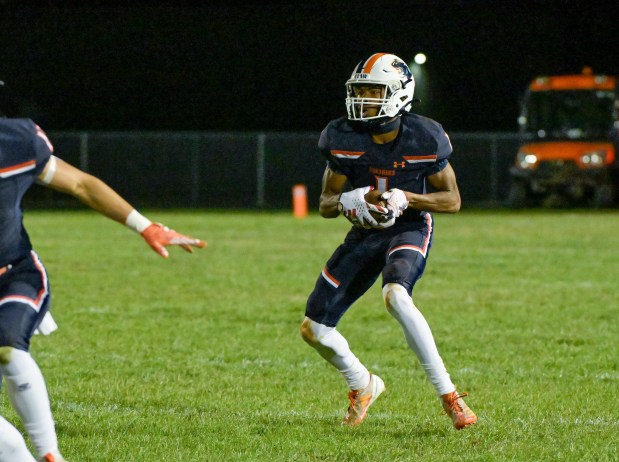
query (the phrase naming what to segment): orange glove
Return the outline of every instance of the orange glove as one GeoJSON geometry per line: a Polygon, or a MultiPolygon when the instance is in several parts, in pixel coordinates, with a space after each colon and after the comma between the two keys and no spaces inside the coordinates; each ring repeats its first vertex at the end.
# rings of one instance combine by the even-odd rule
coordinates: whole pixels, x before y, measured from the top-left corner
{"type": "Polygon", "coordinates": [[[164,247],[170,245],[179,245],[188,252],[193,253],[193,246],[200,248],[206,247],[207,243],[199,239],[189,237],[178,233],[159,223],[153,223],[144,230],[141,235],[151,248],[163,257],[168,258],[170,253],[164,247]]]}

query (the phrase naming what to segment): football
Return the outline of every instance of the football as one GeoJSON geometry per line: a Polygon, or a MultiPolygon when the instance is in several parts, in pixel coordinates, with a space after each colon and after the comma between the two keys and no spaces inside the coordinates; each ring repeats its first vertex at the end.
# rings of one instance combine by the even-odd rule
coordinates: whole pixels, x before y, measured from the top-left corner
{"type": "Polygon", "coordinates": [[[383,200],[381,198],[382,192],[376,189],[374,189],[370,191],[364,196],[366,202],[370,203],[371,204],[377,204],[383,200]]]}
{"type": "MultiPolygon", "coordinates": [[[[377,221],[384,221],[387,216],[387,214],[371,210],[370,213],[377,221]]],[[[386,201],[381,200],[381,201],[376,202],[375,206],[376,205],[378,205],[385,208],[386,210],[387,205],[386,201]]]]}
{"type": "MultiPolygon", "coordinates": [[[[382,192],[377,190],[373,190],[365,195],[365,199],[367,203],[381,206],[382,207],[387,208],[387,202],[381,199],[382,192]]],[[[377,222],[381,224],[385,224],[392,220],[394,215],[392,211],[388,211],[387,213],[383,213],[375,211],[370,211],[370,213],[377,222]]]]}

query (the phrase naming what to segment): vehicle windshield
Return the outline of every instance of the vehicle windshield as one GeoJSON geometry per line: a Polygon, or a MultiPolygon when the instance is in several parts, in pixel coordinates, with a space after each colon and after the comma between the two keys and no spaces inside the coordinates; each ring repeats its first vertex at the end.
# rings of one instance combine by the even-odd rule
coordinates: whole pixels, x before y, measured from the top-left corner
{"type": "Polygon", "coordinates": [[[522,127],[528,135],[540,139],[589,139],[607,136],[613,125],[614,114],[613,109],[615,96],[613,91],[605,90],[569,90],[555,91],[533,91],[529,93],[525,105],[523,115],[520,120],[522,127]]]}

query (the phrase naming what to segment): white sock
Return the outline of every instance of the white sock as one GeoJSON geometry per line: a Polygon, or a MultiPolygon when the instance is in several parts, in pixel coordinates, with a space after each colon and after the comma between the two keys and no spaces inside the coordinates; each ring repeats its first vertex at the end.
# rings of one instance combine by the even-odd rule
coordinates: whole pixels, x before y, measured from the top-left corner
{"type": "Polygon", "coordinates": [[[8,396],[15,410],[19,416],[30,439],[39,457],[41,457],[50,452],[58,453],[58,445],[54,422],[52,417],[46,385],[42,374],[38,366],[29,353],[21,350],[13,349],[8,363],[0,366],[6,381],[8,396]]]}
{"type": "Polygon", "coordinates": [[[364,388],[370,383],[370,373],[366,368],[351,351],[345,338],[334,328],[318,323],[306,318],[304,322],[311,330],[314,341],[308,343],[316,349],[320,355],[336,368],[343,376],[348,386],[352,390],[356,390],[364,388]]]}
{"type": "Polygon", "coordinates": [[[383,298],[388,311],[401,325],[407,342],[418,358],[428,378],[436,390],[439,396],[454,391],[455,387],[451,381],[435,343],[430,327],[422,314],[415,306],[412,299],[402,284],[390,283],[383,286],[383,298]]]}
{"type": "Polygon", "coordinates": [[[0,415],[0,462],[36,462],[34,458],[28,450],[24,439],[19,431],[11,424],[2,417],[0,415]]]}

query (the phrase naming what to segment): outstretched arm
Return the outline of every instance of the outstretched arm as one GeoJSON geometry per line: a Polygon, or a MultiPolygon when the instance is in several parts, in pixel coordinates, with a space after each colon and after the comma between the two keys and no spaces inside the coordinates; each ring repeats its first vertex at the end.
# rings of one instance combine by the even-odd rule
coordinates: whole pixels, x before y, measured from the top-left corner
{"type": "Polygon", "coordinates": [[[164,246],[168,245],[179,245],[189,252],[193,251],[192,246],[202,248],[207,244],[200,240],[184,236],[159,224],[154,224],[149,220],[141,215],[124,199],[110,187],[99,179],[67,163],[56,157],[52,156],[39,177],[40,182],[53,189],[73,196],[92,209],[113,220],[126,225],[140,234],[153,249],[166,259],[169,255],[164,246]]]}
{"type": "Polygon", "coordinates": [[[56,157],[52,157],[48,163],[39,178],[46,186],[63,193],[72,195],[89,207],[117,222],[124,224],[133,207],[111,188],[101,180],[76,168],[56,157]],[[50,175],[50,169],[54,170],[50,175]]]}

